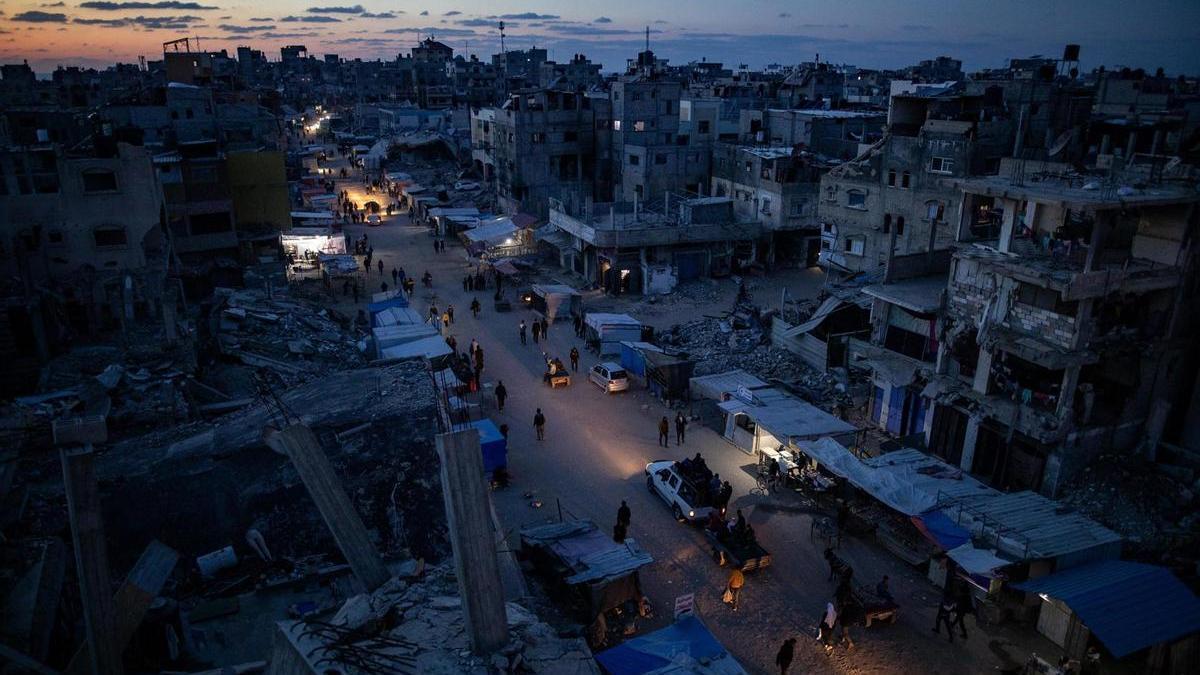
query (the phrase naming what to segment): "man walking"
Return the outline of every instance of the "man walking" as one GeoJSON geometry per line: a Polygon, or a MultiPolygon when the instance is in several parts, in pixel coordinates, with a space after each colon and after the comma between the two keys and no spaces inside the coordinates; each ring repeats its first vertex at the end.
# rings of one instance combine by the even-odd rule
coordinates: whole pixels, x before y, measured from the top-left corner
{"type": "Polygon", "coordinates": [[[583,321],[581,316],[577,315],[574,318],[574,328],[576,337],[580,337],[582,334],[582,329],[583,321]]]}
{"type": "Polygon", "coordinates": [[[675,419],[675,425],[677,440],[677,445],[683,445],[685,438],[685,432],[687,424],[687,421],[680,410],[675,419]]]}
{"type": "Polygon", "coordinates": [[[470,305],[470,309],[473,315],[473,318],[478,319],[479,314],[481,309],[481,306],[477,298],[473,298],[473,299],[470,305]]]}
{"type": "Polygon", "coordinates": [[[935,619],[935,626],[931,629],[935,633],[940,634],[940,628],[944,623],[947,630],[949,643],[953,643],[954,639],[953,635],[954,631],[951,622],[951,612],[955,609],[956,605],[955,601],[947,594],[942,600],[938,607],[937,613],[935,619]]]}
{"type": "Polygon", "coordinates": [[[663,416],[660,421],[658,427],[658,442],[661,447],[669,447],[669,431],[670,427],[667,416],[663,416]]]}
{"type": "Polygon", "coordinates": [[[519,329],[520,341],[523,346],[527,344],[526,335],[526,324],[524,320],[520,320],[519,329]]]}
{"type": "Polygon", "coordinates": [[[960,588],[955,603],[953,619],[949,625],[949,630],[953,631],[956,626],[960,629],[960,635],[962,639],[966,640],[968,636],[966,631],[964,619],[966,615],[974,612],[974,606],[969,592],[964,588],[960,588]]]}
{"type": "Polygon", "coordinates": [[[817,640],[823,642],[827,651],[833,650],[830,641],[833,636],[833,630],[838,618],[838,612],[833,602],[829,601],[823,614],[821,620],[817,640]]]}
{"type": "Polygon", "coordinates": [[[380,275],[382,276],[384,273],[384,263],[381,258],[377,263],[377,267],[380,275]]]}
{"type": "Polygon", "coordinates": [[[392,268],[391,273],[393,280],[393,286],[396,286],[398,282],[398,278],[399,274],[397,268],[392,268]]]}
{"type": "Polygon", "coordinates": [[[742,571],[735,567],[731,572],[724,597],[726,602],[731,605],[734,612],[738,610],[739,605],[740,593],[745,581],[742,571]]]}
{"type": "Polygon", "coordinates": [[[786,675],[794,658],[794,647],[796,642],[796,638],[789,638],[784,641],[776,655],[775,662],[780,670],[780,675],[786,675]]]}
{"type": "Polygon", "coordinates": [[[537,440],[542,442],[544,438],[545,417],[540,408],[537,407],[533,421],[535,427],[537,440]]]}
{"type": "Polygon", "coordinates": [[[539,321],[535,319],[532,326],[532,337],[535,344],[539,343],[539,337],[541,330],[541,325],[539,321]]]}
{"type": "Polygon", "coordinates": [[[483,352],[482,347],[477,346],[475,350],[474,355],[475,366],[477,373],[481,373],[483,369],[484,365],[484,356],[483,352]]]}
{"type": "Polygon", "coordinates": [[[572,347],[572,348],[569,354],[570,361],[573,371],[578,372],[578,363],[580,355],[576,347],[572,347]]]}
{"type": "Polygon", "coordinates": [[[502,381],[499,381],[495,390],[495,394],[498,406],[498,411],[503,411],[505,400],[507,396],[507,391],[502,381]]]}
{"type": "Polygon", "coordinates": [[[617,522],[627,528],[630,524],[631,520],[631,512],[625,500],[622,500],[617,513],[617,522]]]}
{"type": "Polygon", "coordinates": [[[452,325],[454,322],[454,308],[452,304],[447,307],[448,323],[452,325]]]}

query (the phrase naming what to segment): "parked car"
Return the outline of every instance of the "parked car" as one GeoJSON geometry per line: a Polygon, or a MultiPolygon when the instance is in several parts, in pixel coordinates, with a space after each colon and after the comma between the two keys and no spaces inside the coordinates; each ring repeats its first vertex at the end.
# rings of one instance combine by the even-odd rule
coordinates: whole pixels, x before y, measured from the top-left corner
{"type": "Polygon", "coordinates": [[[699,489],[686,476],[679,464],[672,460],[658,460],[647,464],[645,469],[648,490],[661,497],[671,508],[676,520],[697,524],[705,522],[713,508],[706,497],[706,491],[699,489]]]}
{"type": "Polygon", "coordinates": [[[593,366],[589,372],[589,379],[598,386],[606,393],[624,391],[629,388],[629,380],[627,374],[621,366],[612,362],[602,362],[593,366]]]}
{"type": "Polygon", "coordinates": [[[367,221],[368,226],[374,227],[375,226],[380,226],[382,223],[381,219],[379,215],[372,214],[367,216],[366,223],[367,221]]]}

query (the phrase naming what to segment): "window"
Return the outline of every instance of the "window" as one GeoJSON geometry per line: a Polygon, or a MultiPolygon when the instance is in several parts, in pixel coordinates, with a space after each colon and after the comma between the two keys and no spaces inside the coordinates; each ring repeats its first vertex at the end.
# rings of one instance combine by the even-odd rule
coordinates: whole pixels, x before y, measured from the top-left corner
{"type": "Polygon", "coordinates": [[[97,248],[104,248],[121,247],[127,245],[127,237],[125,228],[121,226],[112,225],[114,226],[102,226],[97,228],[93,231],[94,241],[97,248]]]}
{"type": "Polygon", "coordinates": [[[1052,289],[1043,288],[1027,283],[1020,283],[1016,302],[1067,316],[1073,316],[1077,314],[1078,304],[1074,301],[1062,301],[1059,293],[1052,289]]]}
{"type": "Polygon", "coordinates": [[[847,193],[847,206],[851,208],[864,209],[866,208],[865,203],[866,193],[858,190],[849,190],[847,193]]]}
{"type": "Polygon", "coordinates": [[[706,120],[698,121],[698,133],[705,134],[710,133],[710,121],[706,120]]]}
{"type": "Polygon", "coordinates": [[[632,101],[640,101],[642,97],[642,96],[640,92],[635,92],[631,94],[630,99],[632,101]]]}
{"type": "Polygon", "coordinates": [[[655,156],[655,165],[663,165],[667,164],[667,155],[662,153],[657,153],[655,156]]]}
{"type": "Polygon", "coordinates": [[[899,216],[896,221],[896,234],[899,236],[903,236],[904,232],[905,220],[903,216],[899,216]]]}
{"type": "Polygon", "coordinates": [[[954,163],[952,158],[933,157],[930,164],[930,172],[946,174],[952,173],[954,169],[954,163]]]}
{"type": "Polygon", "coordinates": [[[669,144],[672,142],[673,138],[673,134],[669,133],[664,133],[664,143],[669,144]]]}
{"type": "Polygon", "coordinates": [[[614,89],[613,94],[613,100],[616,101],[620,100],[621,96],[620,95],[620,91],[615,91],[614,89]]]}
{"type": "Polygon", "coordinates": [[[541,132],[535,132],[531,134],[531,142],[535,144],[540,144],[545,142],[545,134],[541,132]]]}
{"type": "Polygon", "coordinates": [[[66,242],[66,236],[63,230],[56,229],[48,230],[47,237],[48,245],[64,245],[66,242]]]}
{"type": "Polygon", "coordinates": [[[577,132],[573,131],[565,131],[563,134],[563,142],[573,142],[577,141],[578,137],[577,132]]]}
{"type": "Polygon", "coordinates": [[[666,103],[666,114],[670,115],[675,113],[674,102],[669,100],[666,103]]]}
{"type": "Polygon", "coordinates": [[[634,132],[641,132],[645,131],[646,125],[645,121],[638,120],[634,122],[634,132]]]}
{"type": "Polygon", "coordinates": [[[883,225],[883,233],[890,233],[891,227],[892,217],[890,213],[884,214],[883,225]]]}
{"type": "Polygon", "coordinates": [[[944,204],[936,201],[926,202],[926,218],[931,221],[940,221],[943,219],[944,211],[944,204]]]}
{"type": "Polygon", "coordinates": [[[622,123],[621,120],[613,120],[613,130],[616,131],[621,131],[622,127],[622,123]]]}
{"type": "Polygon", "coordinates": [[[833,228],[832,224],[828,223],[823,223],[822,227],[824,234],[833,234],[833,228]]]}
{"type": "Polygon", "coordinates": [[[895,169],[889,169],[887,173],[887,185],[890,187],[894,187],[896,184],[896,173],[895,169]]]}
{"type": "Polygon", "coordinates": [[[115,192],[117,189],[117,183],[115,173],[111,171],[101,170],[87,170],[82,173],[83,191],[87,193],[115,192]]]}
{"type": "Polygon", "coordinates": [[[192,235],[201,235],[216,234],[232,231],[232,223],[228,212],[217,212],[215,213],[195,214],[190,217],[190,229],[192,235]]]}
{"type": "Polygon", "coordinates": [[[911,184],[911,175],[909,171],[903,171],[901,178],[901,187],[905,189],[910,188],[911,184]]]}
{"type": "Polygon", "coordinates": [[[628,164],[635,166],[640,164],[640,157],[634,154],[628,155],[628,164]]]}
{"type": "Polygon", "coordinates": [[[865,244],[863,239],[853,239],[849,238],[844,241],[844,252],[851,255],[863,256],[865,244]]]}
{"type": "Polygon", "coordinates": [[[763,197],[761,201],[761,212],[765,215],[771,215],[771,199],[763,197]]]}
{"type": "Polygon", "coordinates": [[[806,199],[800,198],[801,199],[796,199],[791,202],[790,211],[790,216],[799,216],[803,215],[804,208],[806,204],[806,199]]]}
{"type": "Polygon", "coordinates": [[[640,199],[644,199],[644,186],[640,184],[634,186],[634,190],[636,198],[640,199]]]}

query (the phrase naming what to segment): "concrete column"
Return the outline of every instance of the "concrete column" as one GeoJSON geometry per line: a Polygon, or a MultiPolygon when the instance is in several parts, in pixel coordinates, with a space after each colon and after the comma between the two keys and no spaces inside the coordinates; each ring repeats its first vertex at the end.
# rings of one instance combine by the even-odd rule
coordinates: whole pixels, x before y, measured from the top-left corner
{"type": "Polygon", "coordinates": [[[987,394],[987,388],[990,377],[990,370],[993,359],[993,354],[988,349],[981,347],[979,352],[972,386],[973,390],[981,394],[987,394]]]}
{"type": "Polygon", "coordinates": [[[94,465],[94,454],[90,445],[60,450],[69,518],[71,525],[84,619],[90,658],[86,662],[93,672],[105,675],[122,672],[121,650],[116,646],[114,611],[99,495],[94,465]]]}
{"type": "Polygon", "coordinates": [[[280,431],[269,430],[266,441],[271,448],[289,457],[325,521],[344,556],[357,577],[369,593],[389,581],[390,575],[382,559],[369,538],[367,531],[316,437],[309,428],[301,424],[293,424],[280,431]]]}
{"type": "Polygon", "coordinates": [[[1016,217],[1016,210],[1017,204],[1015,200],[1003,200],[1004,209],[998,245],[999,250],[1003,252],[1010,252],[1016,217]]]}
{"type": "Polygon", "coordinates": [[[1110,153],[1111,147],[1111,139],[1110,135],[1106,134],[1102,138],[1098,154],[1105,155],[1110,153]]]}
{"type": "Polygon", "coordinates": [[[976,447],[977,439],[980,426],[980,420],[974,416],[969,416],[964,436],[962,452],[960,460],[960,467],[965,471],[971,471],[973,467],[973,459],[976,447]]]}
{"type": "Polygon", "coordinates": [[[484,473],[478,430],[468,430],[441,434],[435,438],[441,466],[442,489],[462,604],[473,651],[478,655],[486,656],[502,648],[508,641],[507,623],[502,584],[488,504],[489,498],[484,481],[484,473]]]}
{"type": "MultiPolygon", "coordinates": [[[[1075,395],[1075,391],[1078,386],[1080,367],[1076,365],[1066,368],[1064,372],[1060,392],[1060,397],[1056,409],[1056,414],[1059,420],[1069,420],[1072,414],[1075,395]]],[[[1072,421],[1070,426],[1074,426],[1072,421]]]]}
{"type": "Polygon", "coordinates": [[[164,338],[169,343],[173,343],[177,340],[176,309],[174,298],[168,292],[168,297],[163,299],[162,306],[162,315],[164,327],[164,338]]]}

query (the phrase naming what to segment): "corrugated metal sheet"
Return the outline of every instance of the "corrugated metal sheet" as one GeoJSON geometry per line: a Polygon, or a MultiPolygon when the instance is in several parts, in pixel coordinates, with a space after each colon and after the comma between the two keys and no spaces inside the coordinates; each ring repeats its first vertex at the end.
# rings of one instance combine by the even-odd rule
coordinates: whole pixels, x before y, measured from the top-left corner
{"type": "Polygon", "coordinates": [[[569,567],[572,573],[564,579],[571,584],[584,583],[621,577],[653,562],[653,558],[640,547],[634,539],[628,538],[622,543],[617,543],[603,535],[597,536],[599,528],[591,521],[573,521],[561,523],[553,523],[520,530],[522,544],[548,548],[559,553],[563,563],[569,567]],[[571,540],[579,540],[578,544],[572,545],[571,540]]]}
{"type": "Polygon", "coordinates": [[[1017,589],[1041,594],[1064,602],[1117,659],[1159,643],[1169,642],[1200,630],[1200,600],[1166,568],[1127,561],[1109,560],[1074,568],[1015,585],[1017,589]]]}
{"type": "Polygon", "coordinates": [[[737,391],[740,386],[751,390],[768,386],[765,382],[745,371],[740,369],[722,373],[690,378],[690,389],[695,396],[720,401],[724,393],[731,393],[737,391]]]}

